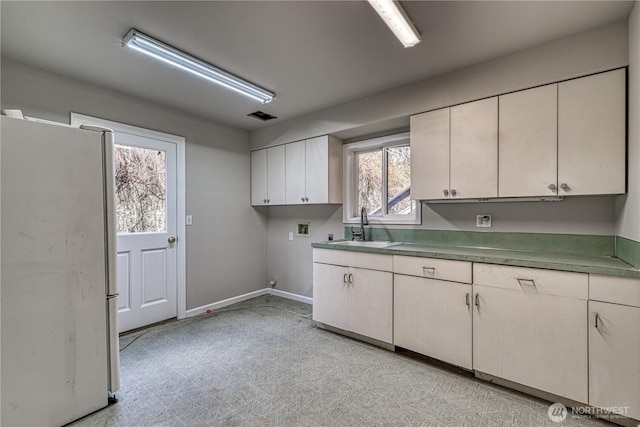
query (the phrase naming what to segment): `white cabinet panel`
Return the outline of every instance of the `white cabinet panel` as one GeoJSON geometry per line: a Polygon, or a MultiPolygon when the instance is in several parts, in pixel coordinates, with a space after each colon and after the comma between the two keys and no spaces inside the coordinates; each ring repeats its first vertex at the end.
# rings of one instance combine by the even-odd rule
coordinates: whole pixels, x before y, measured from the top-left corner
{"type": "Polygon", "coordinates": [[[393,343],[393,276],[391,272],[386,272],[355,268],[350,268],[351,279],[350,292],[349,330],[356,333],[387,343],[393,343]]]}
{"type": "Polygon", "coordinates": [[[267,160],[267,149],[252,151],[250,155],[251,167],[251,204],[254,206],[266,205],[268,197],[267,184],[268,175],[267,160]]]}
{"type": "Polygon", "coordinates": [[[471,285],[396,274],[394,278],[394,345],[402,347],[467,369],[472,369],[472,336],[471,285]]]}
{"type": "Polygon", "coordinates": [[[306,152],[305,157],[306,161],[305,180],[306,184],[305,199],[306,203],[324,203],[328,202],[329,196],[329,146],[326,135],[321,137],[313,138],[305,141],[305,146],[306,152]]]}
{"type": "Polygon", "coordinates": [[[453,199],[498,197],[498,101],[497,97],[482,100],[451,107],[450,164],[450,193],[453,199]]]}
{"type": "Polygon", "coordinates": [[[285,204],[285,146],[272,147],[267,149],[267,181],[268,191],[267,191],[269,203],[267,204],[276,205],[281,205],[285,204]]]}
{"type": "Polygon", "coordinates": [[[589,404],[600,408],[613,407],[628,407],[627,417],[640,420],[640,308],[615,304],[589,301],[589,404]]]}
{"type": "Polygon", "coordinates": [[[411,116],[410,123],[411,169],[411,198],[418,200],[427,200],[448,198],[449,190],[449,148],[450,126],[450,108],[441,109],[411,116]]]}
{"type": "Polygon", "coordinates": [[[558,88],[558,181],[560,188],[559,195],[619,194],[625,192],[626,148],[626,80],[625,70],[621,69],[609,72],[559,83],[558,88]]]}
{"type": "Polygon", "coordinates": [[[406,256],[393,255],[393,272],[401,274],[465,283],[471,283],[472,271],[472,263],[464,261],[406,256]]]}
{"type": "Polygon", "coordinates": [[[306,148],[305,141],[299,141],[294,143],[286,144],[286,193],[285,198],[288,205],[305,203],[304,199],[305,195],[306,168],[305,164],[306,160],[306,148]]]}
{"type": "Polygon", "coordinates": [[[588,402],[588,385],[587,301],[576,299],[478,285],[474,284],[473,345],[473,368],[479,371],[580,402],[588,402]]]}
{"type": "Polygon", "coordinates": [[[349,268],[324,264],[314,263],[313,268],[313,319],[318,322],[327,324],[341,329],[348,330],[349,326],[349,305],[347,277],[349,268]]]}
{"type": "Polygon", "coordinates": [[[500,96],[499,105],[499,197],[553,196],[557,195],[557,85],[553,84],[500,96]]]}

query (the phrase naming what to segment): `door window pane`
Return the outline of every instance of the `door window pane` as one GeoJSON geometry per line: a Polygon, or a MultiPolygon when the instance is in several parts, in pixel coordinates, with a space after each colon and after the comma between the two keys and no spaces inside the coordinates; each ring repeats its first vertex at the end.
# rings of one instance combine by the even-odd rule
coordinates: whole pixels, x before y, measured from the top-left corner
{"type": "Polygon", "coordinates": [[[115,144],[116,227],[118,233],[157,232],[166,232],[166,167],[165,152],[150,149],[115,144]]]}
{"type": "Polygon", "coordinates": [[[357,178],[358,182],[357,203],[357,215],[364,206],[368,215],[380,215],[382,208],[382,151],[377,151],[357,153],[357,178]]]}
{"type": "Polygon", "coordinates": [[[398,147],[390,147],[386,149],[387,161],[387,204],[388,214],[393,215],[409,215],[413,214],[414,204],[410,197],[410,146],[400,146],[398,147]]]}

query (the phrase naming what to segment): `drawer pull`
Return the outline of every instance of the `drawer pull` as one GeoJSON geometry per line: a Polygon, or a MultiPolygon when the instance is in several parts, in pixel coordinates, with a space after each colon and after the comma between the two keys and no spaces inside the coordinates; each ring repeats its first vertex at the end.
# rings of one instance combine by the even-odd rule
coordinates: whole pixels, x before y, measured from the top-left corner
{"type": "Polygon", "coordinates": [[[435,274],[435,268],[433,267],[429,267],[423,266],[423,275],[428,275],[426,274],[433,275],[435,274]]]}
{"type": "Polygon", "coordinates": [[[469,306],[470,306],[470,294],[468,293],[466,293],[466,305],[469,306]]]}
{"type": "Polygon", "coordinates": [[[475,295],[475,306],[478,307],[479,307],[479,295],[477,292],[475,295]]]}
{"type": "Polygon", "coordinates": [[[595,328],[598,329],[599,325],[599,314],[597,313],[595,313],[595,328]]]}
{"type": "Polygon", "coordinates": [[[535,281],[532,279],[528,279],[518,278],[516,279],[520,285],[521,286],[529,286],[536,287],[535,281]]]}
{"type": "Polygon", "coordinates": [[[353,284],[353,274],[351,273],[349,273],[348,278],[348,283],[353,284]]]}

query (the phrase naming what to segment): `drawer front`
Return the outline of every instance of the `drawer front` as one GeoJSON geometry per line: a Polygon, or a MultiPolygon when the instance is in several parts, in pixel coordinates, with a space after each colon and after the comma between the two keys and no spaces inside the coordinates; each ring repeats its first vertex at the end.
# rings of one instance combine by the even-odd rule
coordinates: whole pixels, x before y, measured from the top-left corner
{"type": "Polygon", "coordinates": [[[471,283],[472,266],[471,262],[431,258],[393,255],[393,273],[457,282],[466,283],[471,283]]]}
{"type": "Polygon", "coordinates": [[[531,268],[473,263],[473,283],[475,284],[528,292],[588,300],[589,283],[588,274],[531,268]]]}
{"type": "Polygon", "coordinates": [[[589,299],[599,301],[627,305],[636,307],[640,307],[640,279],[597,275],[589,274],[589,299]]]}
{"type": "Polygon", "coordinates": [[[327,249],[313,249],[313,262],[320,263],[344,266],[391,272],[393,265],[393,259],[392,255],[387,255],[361,252],[327,249]]]}

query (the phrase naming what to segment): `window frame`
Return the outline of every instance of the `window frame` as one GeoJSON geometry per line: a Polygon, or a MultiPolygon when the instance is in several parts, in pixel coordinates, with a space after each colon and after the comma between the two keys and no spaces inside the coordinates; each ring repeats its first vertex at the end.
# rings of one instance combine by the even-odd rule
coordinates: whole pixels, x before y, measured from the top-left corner
{"type": "MultiPolygon", "coordinates": [[[[357,211],[357,198],[358,192],[357,187],[358,179],[357,175],[356,154],[377,151],[385,148],[399,146],[410,146],[409,132],[396,134],[359,141],[344,145],[344,191],[343,224],[360,224],[360,215],[357,211]]],[[[415,204],[415,211],[413,215],[387,214],[388,185],[387,181],[388,165],[387,157],[383,151],[382,160],[382,216],[368,216],[369,224],[421,224],[422,217],[420,201],[411,199],[415,204]]]]}

